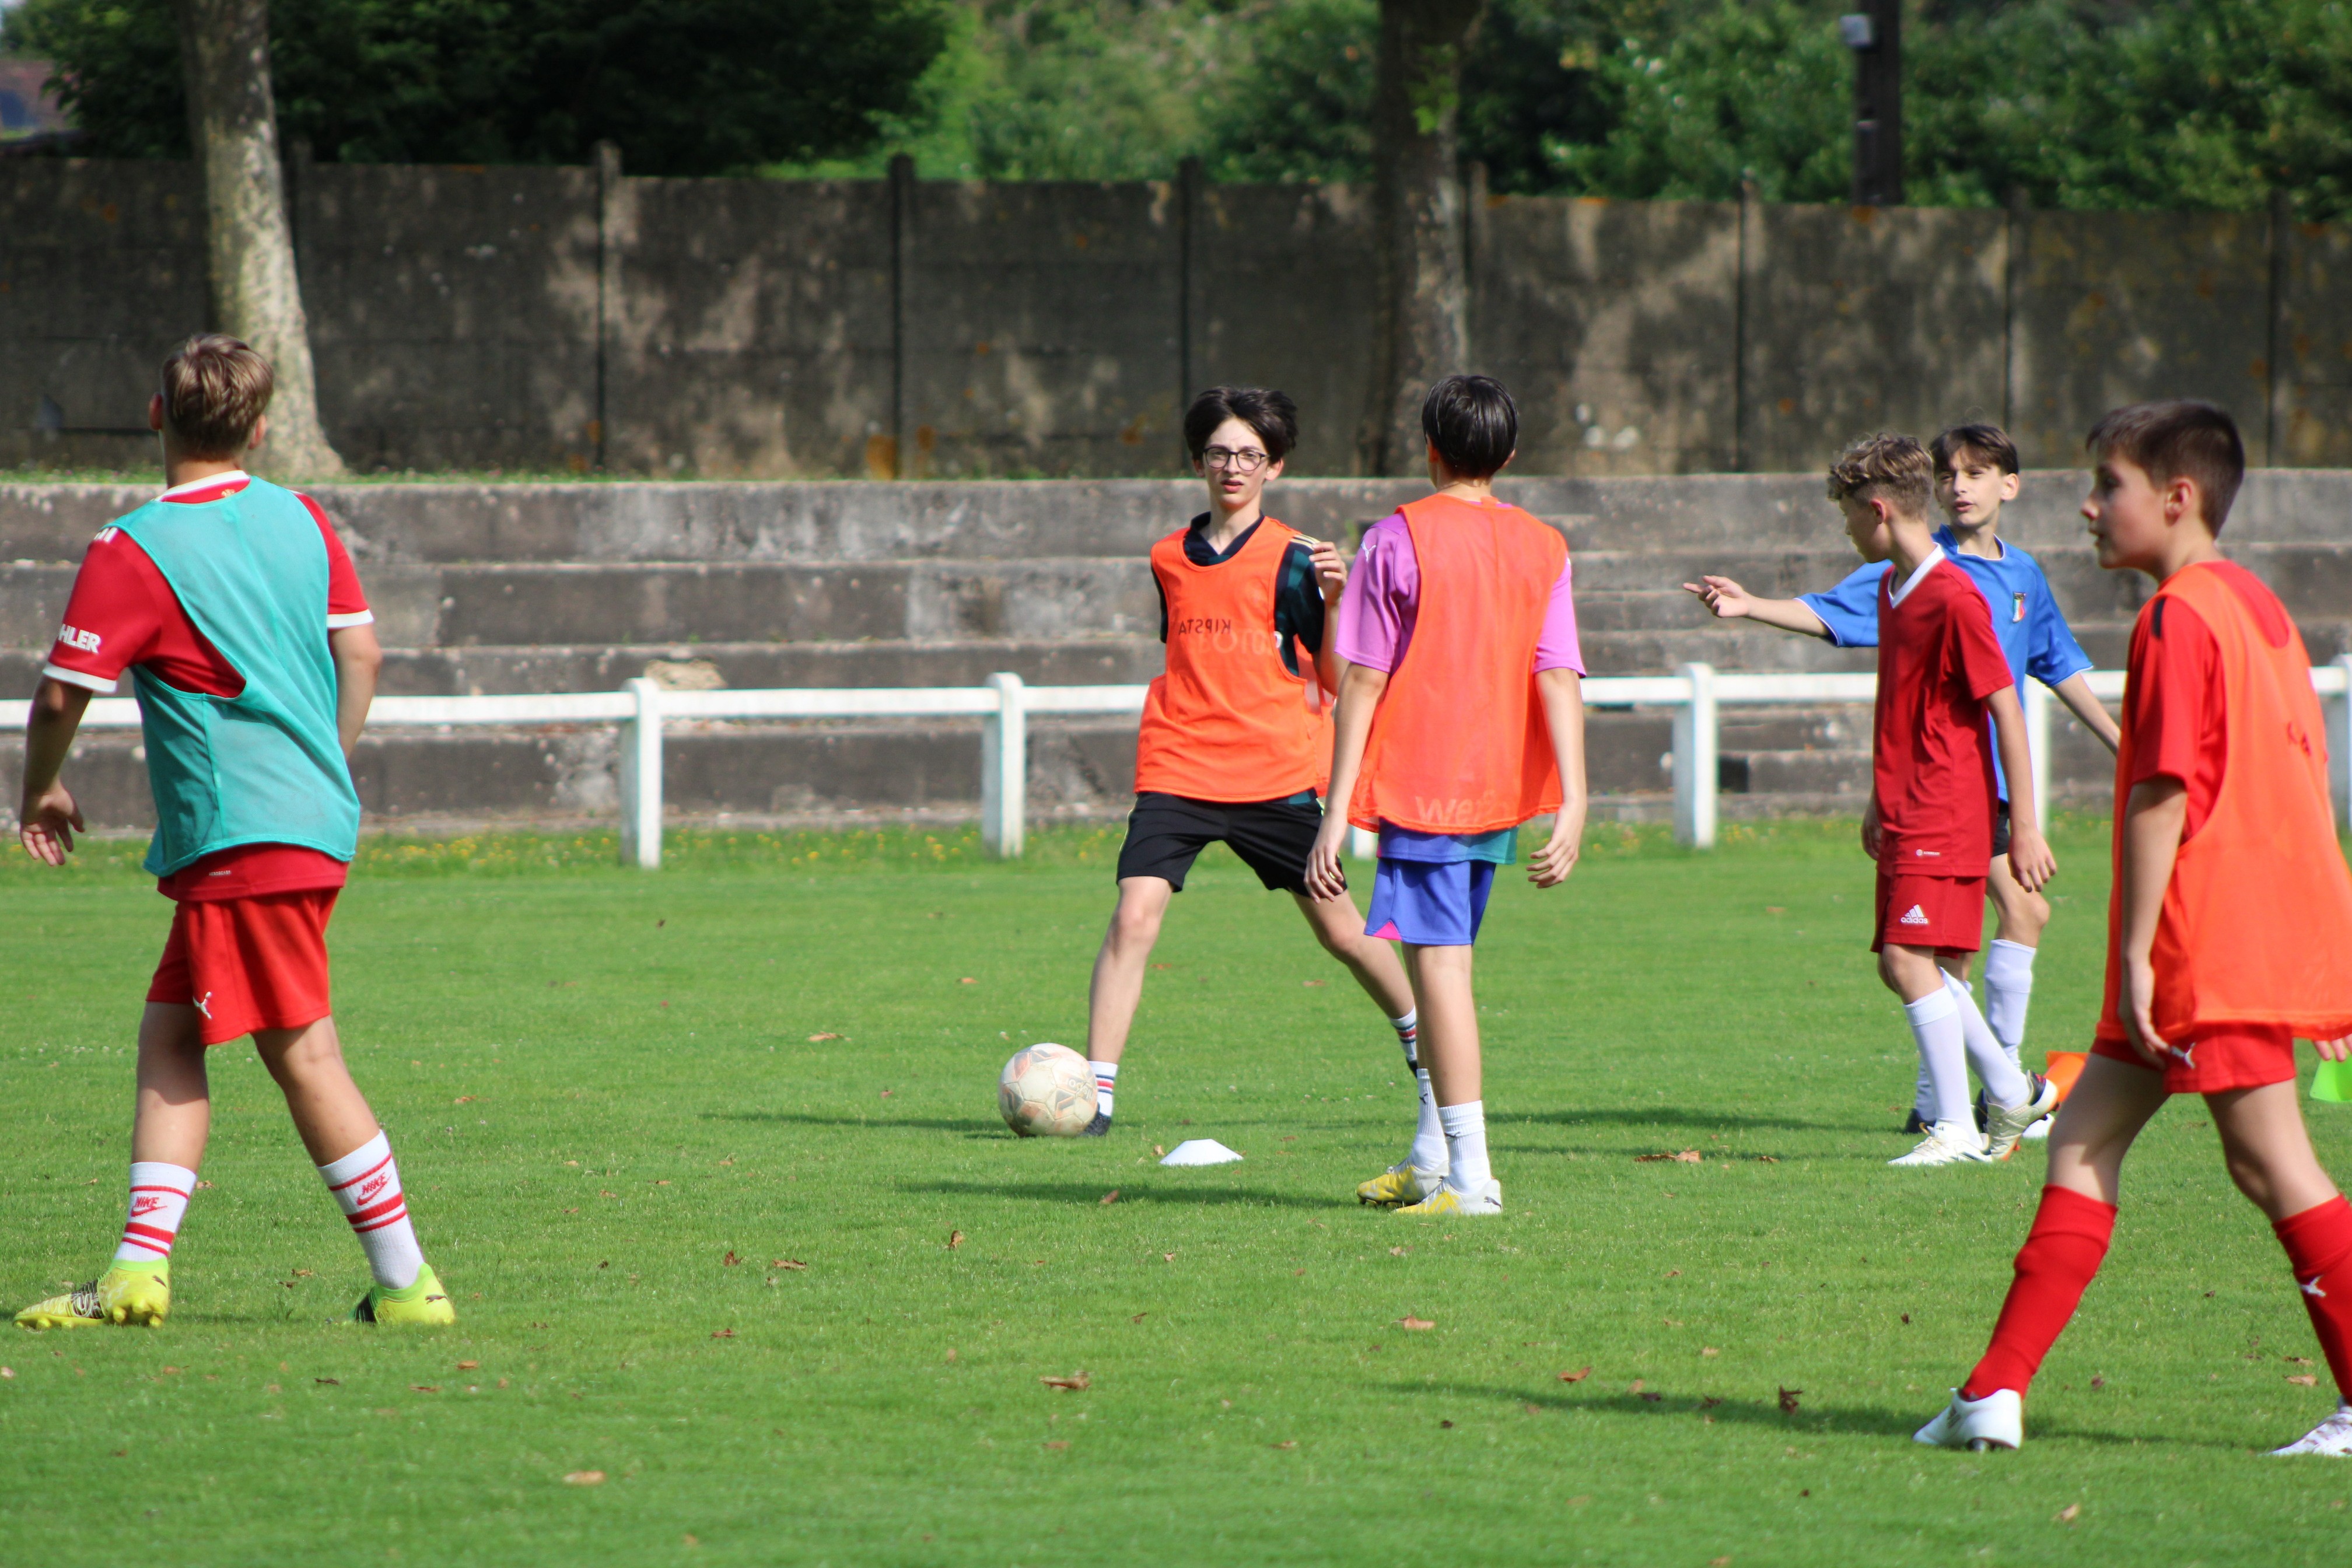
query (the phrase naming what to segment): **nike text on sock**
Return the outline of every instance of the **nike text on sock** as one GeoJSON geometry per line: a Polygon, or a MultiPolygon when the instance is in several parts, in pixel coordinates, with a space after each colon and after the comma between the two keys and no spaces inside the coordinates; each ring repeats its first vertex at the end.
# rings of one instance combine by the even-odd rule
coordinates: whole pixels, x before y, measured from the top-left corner
{"type": "Polygon", "coordinates": [[[2005,1107],[2017,1107],[2032,1097],[2032,1083],[1998,1040],[1979,1013],[1968,988],[1948,973],[1946,983],[1962,1027],[1964,1049],[1969,1065],[1974,1068],[1991,1102],[2005,1107]]]}
{"type": "Polygon", "coordinates": [[[1436,1105],[1430,1074],[1426,1068],[1417,1068],[1414,1074],[1418,1096],[1417,1126],[1409,1158],[1412,1164],[1418,1169],[1444,1172],[1449,1168],[1450,1158],[1445,1130],[1436,1105]]]}
{"type": "Polygon", "coordinates": [[[2072,1316],[2109,1248],[2117,1212],[2114,1206],[2055,1185],[2045,1187],[2029,1235],[2014,1261],[2014,1277],[1986,1353],[1959,1391],[1966,1397],[1976,1400],[2004,1387],[2023,1395],[2049,1350],[2072,1316]]]}
{"type": "Polygon", "coordinates": [[[2013,1059],[2021,1050],[2032,986],[2036,948],[1998,938],[1991,942],[1984,965],[1986,997],[1984,1011],[1989,1026],[2013,1059]]]}
{"type": "Polygon", "coordinates": [[[1107,1118],[1114,1116],[1115,1092],[1119,1063],[1090,1060],[1088,1065],[1094,1075],[1097,1091],[1098,1114],[1107,1118]]]}
{"type": "Polygon", "coordinates": [[[415,1282],[424,1263],[386,1135],[381,1131],[358,1150],[317,1169],[352,1226],[364,1251],[376,1284],[390,1289],[404,1289],[415,1282]]]}
{"type": "Polygon", "coordinates": [[[1396,1034],[1409,1070],[1419,1070],[1418,1051],[1417,1009],[1410,1009],[1404,1016],[1390,1020],[1396,1034]]]}
{"type": "Polygon", "coordinates": [[[1484,1183],[1492,1178],[1487,1151],[1483,1101],[1473,1101],[1438,1109],[1450,1160],[1449,1180],[1458,1188],[1484,1183]]]}
{"type": "Polygon", "coordinates": [[[2275,1223],[2273,1228],[2287,1254],[2306,1310],[2342,1398],[2352,1403],[2352,1202],[2340,1195],[2275,1223]]]}
{"type": "Polygon", "coordinates": [[[1961,1021],[1949,986],[1945,986],[1904,1005],[1922,1062],[1931,1079],[1935,1122],[1971,1123],[1973,1114],[1967,1086],[1967,1059],[1961,1021]]]}
{"type": "Polygon", "coordinates": [[[128,1212],[123,1232],[114,1258],[117,1262],[142,1263],[167,1260],[196,1182],[196,1172],[165,1163],[134,1162],[130,1165],[128,1212]]]}

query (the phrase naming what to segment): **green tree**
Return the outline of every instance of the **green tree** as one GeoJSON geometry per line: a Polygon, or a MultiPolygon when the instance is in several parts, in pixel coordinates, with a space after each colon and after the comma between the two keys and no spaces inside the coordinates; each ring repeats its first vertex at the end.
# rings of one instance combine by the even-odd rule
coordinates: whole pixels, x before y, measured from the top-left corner
{"type": "MultiPolygon", "coordinates": [[[[307,140],[320,159],[374,162],[583,162],[600,139],[618,142],[628,167],[644,174],[707,174],[863,151],[915,105],[915,85],[947,39],[946,16],[934,0],[307,0],[278,8],[271,37],[278,125],[286,140],[307,140]]],[[[57,62],[64,100],[100,156],[186,156],[188,132],[170,0],[29,0],[7,19],[7,45],[57,62]]]]}

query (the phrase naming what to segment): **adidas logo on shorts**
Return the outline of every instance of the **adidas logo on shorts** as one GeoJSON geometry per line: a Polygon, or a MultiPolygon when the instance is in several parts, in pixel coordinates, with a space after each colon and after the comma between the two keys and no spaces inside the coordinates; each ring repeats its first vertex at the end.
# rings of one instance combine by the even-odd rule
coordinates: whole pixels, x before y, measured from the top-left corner
{"type": "Polygon", "coordinates": [[[1916,904],[1901,917],[1898,923],[1907,926],[1926,926],[1931,923],[1922,906],[1916,904]]]}

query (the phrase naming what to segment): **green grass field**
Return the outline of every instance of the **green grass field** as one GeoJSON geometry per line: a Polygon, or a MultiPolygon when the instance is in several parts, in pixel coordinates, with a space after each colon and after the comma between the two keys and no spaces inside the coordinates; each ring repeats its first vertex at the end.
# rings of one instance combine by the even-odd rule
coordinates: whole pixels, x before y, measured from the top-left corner
{"type": "MultiPolygon", "coordinates": [[[[2345,1562],[2352,1467],[2260,1458],[2326,1412],[2326,1374],[2268,1227],[2229,1187],[2200,1104],[2160,1117],[2135,1161],[2116,1250],[2035,1392],[2021,1454],[1960,1457],[1907,1441],[1981,1349],[2039,1184],[2039,1160],[1955,1172],[1890,1172],[1913,1056],[1865,952],[1871,879],[1845,828],[1788,825],[1688,856],[1646,833],[1603,829],[1569,889],[1498,889],[1481,952],[1489,1108],[1505,1217],[1423,1223],[1357,1207],[1351,1188],[1400,1153],[1412,1111],[1389,1033],[1289,909],[1230,859],[1208,860],[1171,913],[1107,1142],[1016,1142],[994,1117],[994,1072],[1019,1041],[1081,1038],[1087,969],[1108,909],[1115,833],[1050,834],[1025,866],[982,865],[969,835],[688,838],[657,876],[609,868],[609,840],[519,838],[369,847],[334,927],[340,1018],[356,1071],[394,1136],[424,1242],[463,1314],[453,1332],[402,1335],[343,1323],[365,1269],[247,1046],[215,1052],[215,1140],[175,1257],[176,1310],[163,1329],[0,1333],[0,1562],[437,1563],[1906,1563],[2345,1562]],[[1218,1170],[1162,1171],[1152,1148],[1215,1136],[1248,1157],[1218,1170]]],[[[1,868],[0,1288],[12,1307],[98,1268],[121,1223],[132,1029],[168,912],[120,845],[98,845],[68,873],[1,868]]],[[[2095,1011],[2106,870],[2097,824],[2061,833],[2063,898],[2039,970],[2037,1043],[2078,1047],[2095,1011]]],[[[2323,1157],[2352,1177],[2352,1110],[2311,1107],[2323,1157]]]]}

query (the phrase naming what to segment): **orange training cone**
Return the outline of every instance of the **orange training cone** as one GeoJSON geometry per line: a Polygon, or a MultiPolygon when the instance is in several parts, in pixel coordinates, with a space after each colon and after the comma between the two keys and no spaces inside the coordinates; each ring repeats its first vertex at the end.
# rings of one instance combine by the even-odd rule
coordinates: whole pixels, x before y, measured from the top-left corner
{"type": "Polygon", "coordinates": [[[2063,1103],[2086,1066],[2088,1053],[2077,1051],[2049,1051],[2045,1077],[2057,1087],[2060,1103],[2063,1103]]]}

